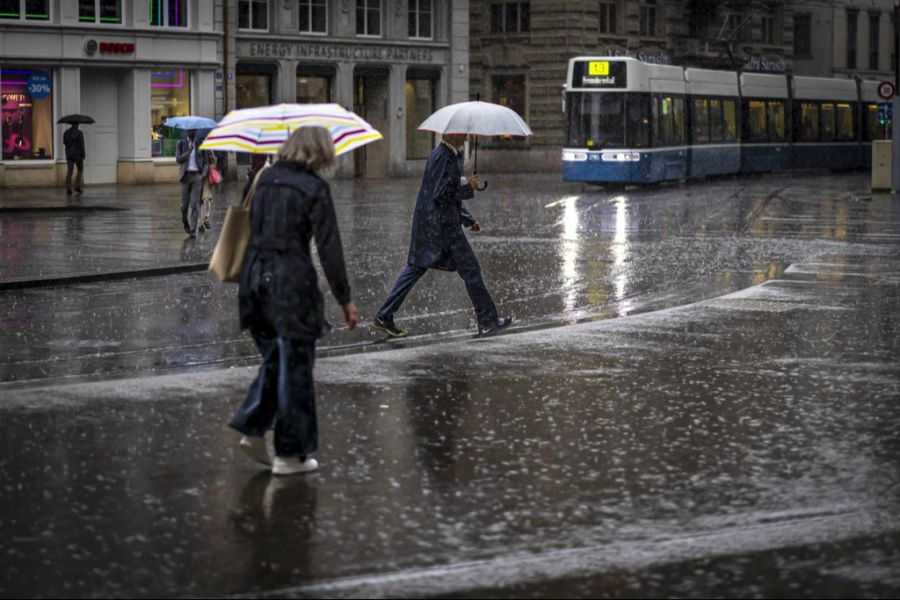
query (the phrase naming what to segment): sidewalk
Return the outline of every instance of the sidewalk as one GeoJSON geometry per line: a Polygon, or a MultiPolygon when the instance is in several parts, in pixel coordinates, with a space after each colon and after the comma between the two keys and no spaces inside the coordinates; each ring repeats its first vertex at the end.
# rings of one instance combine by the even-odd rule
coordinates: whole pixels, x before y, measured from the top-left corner
{"type": "MultiPolygon", "coordinates": [[[[608,305],[618,315],[584,312],[569,325],[415,346],[321,358],[316,365],[321,471],[309,476],[275,479],[246,460],[225,424],[256,372],[250,366],[0,391],[0,557],[0,596],[458,597],[663,596],[896,597],[900,590],[900,469],[900,202],[884,196],[860,197],[821,184],[821,196],[791,186],[765,204],[756,197],[713,219],[724,229],[745,228],[749,240],[732,241],[686,211],[723,186],[701,184],[678,191],[699,198],[684,205],[667,204],[667,189],[631,202],[626,241],[615,227],[624,203],[590,196],[550,215],[581,235],[568,235],[560,249],[561,270],[551,281],[589,280],[564,290],[559,303],[583,307],[592,294],[614,294],[677,268],[708,269],[710,278],[747,282],[739,292],[633,315],[630,294],[608,305]],[[612,246],[584,235],[592,220],[613,239],[612,246]],[[619,263],[604,266],[606,248],[619,263]],[[590,277],[610,282],[597,291],[590,277]]],[[[361,271],[382,263],[364,253],[378,202],[394,207],[393,191],[373,205],[339,203],[345,241],[361,271]]],[[[519,243],[552,208],[516,216],[516,241],[480,242],[502,258],[526,256],[503,285],[517,290],[535,253],[504,253],[503,245],[519,243]]],[[[178,218],[147,216],[143,229],[178,232],[178,218]]],[[[658,308],[679,291],[654,289],[658,308]]],[[[494,224],[514,204],[490,206],[494,224]]]]}

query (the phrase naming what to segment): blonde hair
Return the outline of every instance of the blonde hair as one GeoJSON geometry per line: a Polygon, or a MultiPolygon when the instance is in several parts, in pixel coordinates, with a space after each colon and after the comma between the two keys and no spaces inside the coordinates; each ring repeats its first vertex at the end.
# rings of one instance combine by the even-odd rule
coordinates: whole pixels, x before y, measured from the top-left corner
{"type": "Polygon", "coordinates": [[[336,164],[336,159],[331,135],[325,127],[300,127],[284,142],[278,152],[278,159],[299,163],[315,173],[332,168],[336,164]]]}

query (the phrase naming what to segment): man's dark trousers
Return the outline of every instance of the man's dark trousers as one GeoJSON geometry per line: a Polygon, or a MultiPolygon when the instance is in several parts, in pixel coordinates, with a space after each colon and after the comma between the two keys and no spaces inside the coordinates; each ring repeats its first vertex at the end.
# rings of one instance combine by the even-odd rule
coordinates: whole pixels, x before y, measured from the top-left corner
{"type": "Polygon", "coordinates": [[[75,183],[75,189],[80,192],[82,187],[83,159],[67,159],[67,166],[66,187],[67,191],[72,192],[72,181],[73,167],[77,167],[77,173],[75,183]]]}
{"type": "MultiPolygon", "coordinates": [[[[479,264],[473,259],[455,269],[464,282],[471,301],[474,307],[479,324],[484,325],[494,324],[497,320],[497,310],[489,292],[484,283],[479,264]]],[[[426,272],[427,268],[419,267],[408,263],[399,276],[392,291],[378,312],[377,317],[381,319],[392,319],[394,314],[401,306],[407,295],[414,285],[426,272]]]]}
{"type": "Polygon", "coordinates": [[[196,232],[200,213],[200,199],[203,182],[203,178],[199,172],[195,171],[188,171],[184,175],[181,181],[181,209],[183,222],[186,229],[191,233],[196,232]]]}

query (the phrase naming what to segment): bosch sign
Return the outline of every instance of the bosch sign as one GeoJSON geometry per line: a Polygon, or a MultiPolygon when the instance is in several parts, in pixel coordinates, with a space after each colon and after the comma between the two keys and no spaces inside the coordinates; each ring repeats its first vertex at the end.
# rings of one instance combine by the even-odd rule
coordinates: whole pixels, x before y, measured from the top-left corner
{"type": "Polygon", "coordinates": [[[99,47],[100,53],[107,54],[133,54],[135,49],[135,43],[105,42],[100,42],[99,47]]]}

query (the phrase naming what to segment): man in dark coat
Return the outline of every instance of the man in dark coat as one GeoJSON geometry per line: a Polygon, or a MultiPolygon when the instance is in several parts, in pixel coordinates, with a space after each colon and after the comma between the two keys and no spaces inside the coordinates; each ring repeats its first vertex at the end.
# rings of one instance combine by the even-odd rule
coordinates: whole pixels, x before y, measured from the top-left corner
{"type": "Polygon", "coordinates": [[[444,134],[441,142],[430,154],[420,188],[414,213],[408,263],[398,278],[392,291],[378,312],[371,326],[393,337],[401,337],[407,334],[394,323],[393,317],[416,282],[431,268],[457,272],[463,279],[477,316],[479,332],[483,334],[507,327],[512,321],[510,316],[499,317],[495,305],[483,280],[479,264],[463,230],[463,225],[475,232],[480,231],[480,224],[462,205],[462,200],[472,198],[479,181],[476,174],[467,182],[462,178],[459,151],[466,139],[466,134],[444,134]]]}
{"type": "Polygon", "coordinates": [[[77,175],[75,181],[75,193],[78,195],[82,194],[83,162],[85,158],[85,152],[84,137],[77,123],[73,123],[69,129],[63,134],[63,141],[67,163],[66,190],[67,195],[73,194],[72,185],[72,180],[73,168],[77,166],[77,175]]]}
{"type": "MultiPolygon", "coordinates": [[[[187,130],[187,137],[178,141],[176,147],[176,161],[179,165],[179,181],[181,185],[181,209],[183,225],[190,238],[195,238],[200,214],[200,202],[203,183],[208,174],[209,162],[209,155],[207,151],[199,150],[199,143],[196,138],[196,130],[187,130]]],[[[200,224],[200,231],[205,230],[200,224]]]]}

